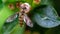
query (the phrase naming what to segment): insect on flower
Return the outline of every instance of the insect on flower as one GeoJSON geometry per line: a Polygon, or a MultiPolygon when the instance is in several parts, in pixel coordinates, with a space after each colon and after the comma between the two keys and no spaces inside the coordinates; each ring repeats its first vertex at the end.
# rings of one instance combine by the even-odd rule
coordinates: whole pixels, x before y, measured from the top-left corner
{"type": "MultiPolygon", "coordinates": [[[[16,15],[15,13],[15,15],[8,18],[6,22],[10,22],[14,21],[17,17],[18,14],[18,16],[19,22],[21,27],[22,27],[24,22],[25,22],[27,26],[32,27],[33,27],[33,23],[32,22],[27,15],[27,14],[30,10],[31,7],[30,6],[28,3],[24,3],[20,5],[19,6],[17,2],[16,7],[19,7],[20,6],[19,10],[20,9],[19,13],[18,11],[16,15]]],[[[12,10],[14,8],[13,4],[12,4],[9,6],[12,10]]]]}
{"type": "Polygon", "coordinates": [[[23,24],[24,21],[28,26],[33,27],[33,24],[27,15],[27,14],[30,10],[30,5],[28,3],[25,3],[21,4],[21,9],[19,13],[19,16],[20,26],[24,25],[23,24]]]}

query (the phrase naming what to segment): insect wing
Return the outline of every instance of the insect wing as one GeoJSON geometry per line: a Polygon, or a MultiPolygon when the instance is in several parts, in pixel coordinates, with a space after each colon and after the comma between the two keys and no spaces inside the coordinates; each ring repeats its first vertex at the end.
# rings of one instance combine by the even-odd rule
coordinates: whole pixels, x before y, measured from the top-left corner
{"type": "Polygon", "coordinates": [[[27,26],[32,27],[33,27],[33,23],[32,22],[26,14],[24,16],[24,22],[25,22],[27,26]]]}
{"type": "Polygon", "coordinates": [[[16,19],[18,15],[17,14],[13,14],[15,15],[11,15],[8,19],[7,17],[6,23],[12,22],[16,19]]]}

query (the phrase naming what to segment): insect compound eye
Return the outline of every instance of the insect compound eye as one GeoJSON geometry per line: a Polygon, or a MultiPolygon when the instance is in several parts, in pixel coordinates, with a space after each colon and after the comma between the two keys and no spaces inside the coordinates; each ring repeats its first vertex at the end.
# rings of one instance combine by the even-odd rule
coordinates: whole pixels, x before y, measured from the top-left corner
{"type": "Polygon", "coordinates": [[[27,9],[28,8],[24,7],[23,10],[27,9]]]}
{"type": "Polygon", "coordinates": [[[23,3],[22,5],[21,3],[21,8],[26,12],[24,13],[28,13],[29,12],[31,7],[30,7],[29,3],[23,3]]]}

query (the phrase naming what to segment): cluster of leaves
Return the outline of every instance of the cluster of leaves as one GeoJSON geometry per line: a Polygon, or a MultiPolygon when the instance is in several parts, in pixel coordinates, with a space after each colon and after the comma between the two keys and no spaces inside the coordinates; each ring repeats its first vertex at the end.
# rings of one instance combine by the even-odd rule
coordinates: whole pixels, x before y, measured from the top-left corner
{"type": "MultiPolygon", "coordinates": [[[[59,2],[59,0],[41,0],[40,4],[38,5],[34,4],[33,1],[34,0],[17,0],[24,3],[25,2],[31,3],[29,4],[32,6],[33,10],[32,9],[28,15],[31,19],[34,24],[34,27],[33,28],[27,27],[27,29],[31,30],[31,33],[35,32],[33,31],[40,32],[37,34],[60,34],[59,31],[60,33],[59,29],[60,31],[60,25],[59,27],[60,23],[59,12],[60,14],[59,9],[59,5],[60,7],[59,2]],[[48,17],[48,18],[47,19],[47,17],[48,17]],[[57,26],[57,27],[56,28],[56,26],[57,26]],[[53,27],[54,27],[54,28],[53,29],[53,27]]],[[[15,4],[16,2],[16,0],[7,0],[3,1],[5,0],[0,0],[0,34],[23,34],[23,33],[25,30],[25,26],[21,27],[20,26],[18,20],[18,18],[14,21],[11,23],[5,23],[6,19],[10,16],[16,13],[18,11],[16,10],[11,11],[7,6],[10,2],[11,3],[15,4]]]]}

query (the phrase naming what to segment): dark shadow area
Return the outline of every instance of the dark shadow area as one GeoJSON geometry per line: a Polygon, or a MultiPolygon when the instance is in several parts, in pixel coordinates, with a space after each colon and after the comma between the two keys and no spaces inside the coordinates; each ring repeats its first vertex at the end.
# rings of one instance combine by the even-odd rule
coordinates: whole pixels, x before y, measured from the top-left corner
{"type": "Polygon", "coordinates": [[[54,0],[54,4],[55,2],[54,6],[57,11],[57,12],[60,17],[60,0],[54,0]]]}

